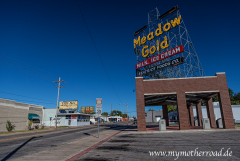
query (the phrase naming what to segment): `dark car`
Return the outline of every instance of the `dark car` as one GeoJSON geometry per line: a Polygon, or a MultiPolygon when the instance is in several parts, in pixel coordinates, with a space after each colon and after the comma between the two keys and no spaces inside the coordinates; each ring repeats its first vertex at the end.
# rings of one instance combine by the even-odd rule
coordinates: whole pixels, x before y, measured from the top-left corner
{"type": "Polygon", "coordinates": [[[133,124],[137,124],[137,120],[134,120],[133,124]]]}

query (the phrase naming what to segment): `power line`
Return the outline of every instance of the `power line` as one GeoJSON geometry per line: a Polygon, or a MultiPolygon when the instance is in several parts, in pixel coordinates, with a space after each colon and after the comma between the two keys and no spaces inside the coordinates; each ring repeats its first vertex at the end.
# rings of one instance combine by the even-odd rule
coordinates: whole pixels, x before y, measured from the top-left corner
{"type": "Polygon", "coordinates": [[[40,102],[32,101],[23,100],[15,99],[3,98],[4,99],[12,100],[21,101],[32,102],[37,103],[50,104],[55,104],[53,103],[40,102]]]}
{"type": "Polygon", "coordinates": [[[77,0],[76,1],[78,5],[78,7],[80,11],[83,18],[84,22],[86,26],[92,41],[98,55],[104,69],[111,85],[116,95],[120,101],[122,104],[122,102],[117,93],[111,81],[106,69],[99,53],[93,38],[91,34],[90,29],[89,29],[83,14],[79,4],[77,0]]]}
{"type": "Polygon", "coordinates": [[[0,91],[2,93],[13,95],[24,97],[34,99],[45,101],[52,102],[52,101],[41,99],[36,98],[27,96],[20,95],[6,92],[0,91]]]}

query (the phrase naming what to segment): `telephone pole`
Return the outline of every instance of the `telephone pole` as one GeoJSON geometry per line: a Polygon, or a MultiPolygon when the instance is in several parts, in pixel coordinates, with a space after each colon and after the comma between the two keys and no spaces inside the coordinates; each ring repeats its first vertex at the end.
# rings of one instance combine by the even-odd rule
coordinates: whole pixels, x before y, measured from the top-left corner
{"type": "Polygon", "coordinates": [[[127,104],[127,126],[128,124],[128,102],[127,104]]]}
{"type": "Polygon", "coordinates": [[[56,111],[55,124],[55,130],[57,130],[57,118],[58,110],[59,96],[60,88],[63,88],[65,86],[61,86],[61,82],[65,82],[66,81],[61,81],[61,77],[59,77],[59,81],[54,81],[54,83],[58,83],[57,88],[58,88],[58,92],[57,103],[56,111]]]}
{"type": "MultiPolygon", "coordinates": [[[[128,125],[128,103],[127,103],[127,125],[128,125]]],[[[124,104],[124,103],[120,103],[119,105],[124,104]]],[[[125,105],[126,105],[126,104],[125,105]]],[[[125,111],[125,110],[124,110],[125,111]]],[[[124,113],[125,113],[125,112],[124,113]]]]}

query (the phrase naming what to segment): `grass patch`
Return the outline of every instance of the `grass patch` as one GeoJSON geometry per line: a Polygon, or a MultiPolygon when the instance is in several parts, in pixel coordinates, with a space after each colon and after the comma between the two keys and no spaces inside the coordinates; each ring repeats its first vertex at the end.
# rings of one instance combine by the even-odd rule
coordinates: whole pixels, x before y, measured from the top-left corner
{"type": "MultiPolygon", "coordinates": [[[[33,129],[36,130],[46,130],[50,128],[42,128],[44,129],[40,128],[38,129],[33,129]]],[[[32,131],[32,130],[31,129],[31,131],[32,131]]]]}
{"type": "Polygon", "coordinates": [[[240,127],[240,123],[236,123],[237,127],[240,127]]]}
{"type": "Polygon", "coordinates": [[[169,123],[169,126],[179,126],[179,123],[169,123]]]}
{"type": "Polygon", "coordinates": [[[62,127],[70,127],[68,126],[59,126],[62,127]]]}

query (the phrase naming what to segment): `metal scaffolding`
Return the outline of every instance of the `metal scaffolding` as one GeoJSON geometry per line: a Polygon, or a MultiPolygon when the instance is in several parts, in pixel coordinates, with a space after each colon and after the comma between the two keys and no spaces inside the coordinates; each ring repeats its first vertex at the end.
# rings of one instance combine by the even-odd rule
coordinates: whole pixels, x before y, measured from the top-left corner
{"type": "MultiPolygon", "coordinates": [[[[143,79],[155,79],[174,78],[193,77],[197,77],[206,76],[202,68],[201,64],[187,30],[182,18],[181,19],[180,24],[175,27],[171,27],[169,31],[163,33],[159,36],[155,36],[155,38],[150,41],[146,41],[145,45],[138,46],[138,44],[134,50],[137,57],[137,63],[141,62],[152,57],[174,48],[178,46],[183,45],[184,49],[184,52],[167,58],[136,70],[136,72],[145,70],[164,63],[170,61],[179,57],[184,57],[184,63],[174,66],[174,65],[159,69],[152,72],[147,73],[143,75],[143,79]],[[143,47],[147,45],[150,47],[153,46],[157,46],[157,39],[161,43],[166,35],[167,37],[169,47],[160,50],[155,52],[154,54],[150,54],[146,57],[142,57],[142,53],[141,52],[143,47]]],[[[176,7],[177,9],[173,12],[167,13],[169,14],[163,13],[165,14],[160,15],[157,8],[148,13],[148,23],[147,28],[135,35],[134,38],[137,39],[139,35],[140,37],[147,36],[150,32],[154,32],[158,28],[158,24],[161,24],[162,27],[167,23],[174,19],[179,17],[180,13],[177,5],[176,7]]]]}

